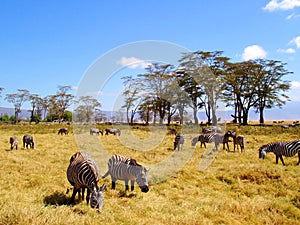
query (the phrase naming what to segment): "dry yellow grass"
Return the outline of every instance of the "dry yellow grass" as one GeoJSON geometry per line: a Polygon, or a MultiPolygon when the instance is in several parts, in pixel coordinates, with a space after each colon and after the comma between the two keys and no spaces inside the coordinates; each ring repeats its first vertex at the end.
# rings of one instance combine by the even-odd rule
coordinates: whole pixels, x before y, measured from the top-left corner
{"type": "Polygon", "coordinates": [[[165,135],[167,129],[161,128],[141,128],[132,130],[127,127],[119,127],[122,131],[121,137],[113,136],[89,136],[88,127],[69,127],[71,133],[66,136],[57,135],[58,125],[26,125],[20,126],[0,125],[0,144],[1,148],[0,161],[0,224],[300,224],[300,180],[299,173],[300,167],[296,165],[298,157],[285,158],[286,166],[276,165],[274,154],[268,154],[267,159],[263,161],[258,159],[258,147],[271,141],[300,139],[300,128],[283,129],[279,126],[267,127],[228,127],[246,136],[246,144],[245,153],[220,151],[215,154],[198,146],[193,149],[190,145],[190,140],[197,134],[198,130],[190,127],[181,128],[187,140],[183,152],[173,152],[173,135],[165,135]],[[104,182],[108,184],[108,190],[104,193],[105,197],[102,215],[86,205],[85,201],[70,205],[66,204],[72,193],[66,194],[66,190],[71,187],[66,178],[66,171],[71,155],[79,150],[84,150],[90,153],[98,163],[102,175],[107,171],[107,159],[113,154],[117,153],[136,158],[139,163],[151,167],[149,174],[150,189],[149,193],[142,193],[137,186],[134,192],[124,193],[124,183],[119,181],[115,190],[111,190],[110,178],[100,179],[100,185],[104,182]],[[22,136],[26,133],[33,134],[36,144],[36,149],[25,150],[20,142],[18,151],[10,151],[8,141],[10,135],[16,135],[21,143],[22,136]],[[154,140],[155,145],[150,149],[150,140],[154,140]],[[206,170],[201,165],[207,166],[206,170]]]}

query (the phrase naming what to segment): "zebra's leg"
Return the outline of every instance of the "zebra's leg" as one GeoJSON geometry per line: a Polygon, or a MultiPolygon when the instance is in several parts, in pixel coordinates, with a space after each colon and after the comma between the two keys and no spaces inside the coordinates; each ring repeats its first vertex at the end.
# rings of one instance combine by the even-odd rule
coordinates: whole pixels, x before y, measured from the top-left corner
{"type": "Polygon", "coordinates": [[[73,192],[71,197],[69,201],[69,204],[74,203],[74,200],[76,195],[78,191],[79,190],[74,187],[73,188],[73,192]]]}
{"type": "MultiPolygon", "coordinates": [[[[87,193],[86,200],[87,204],[89,204],[90,196],[91,193],[88,187],[87,189],[87,193]]],[[[83,189],[84,191],[84,188],[83,189]]]]}
{"type": "Polygon", "coordinates": [[[133,180],[131,180],[131,191],[134,191],[134,185],[135,181],[133,180]]]}
{"type": "Polygon", "coordinates": [[[129,191],[129,188],[128,181],[129,180],[125,179],[125,191],[129,191]]]}
{"type": "Polygon", "coordinates": [[[299,165],[300,163],[300,152],[298,152],[298,159],[299,159],[297,164],[295,165],[299,165]]]}
{"type": "Polygon", "coordinates": [[[116,184],[116,179],[112,177],[112,189],[115,190],[116,184]]]}

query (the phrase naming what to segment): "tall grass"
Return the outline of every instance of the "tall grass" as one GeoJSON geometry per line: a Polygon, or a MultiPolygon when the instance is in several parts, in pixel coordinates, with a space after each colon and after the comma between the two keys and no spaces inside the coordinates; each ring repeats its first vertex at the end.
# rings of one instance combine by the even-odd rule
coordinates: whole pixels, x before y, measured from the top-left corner
{"type": "Polygon", "coordinates": [[[68,127],[72,132],[68,135],[56,135],[60,125],[40,125],[0,125],[0,161],[0,224],[185,224],[300,224],[300,180],[299,173],[300,167],[296,165],[298,157],[284,158],[287,166],[275,165],[275,156],[270,153],[264,161],[258,159],[258,147],[266,143],[274,141],[299,139],[299,128],[283,129],[279,126],[267,127],[258,127],[254,126],[242,127],[231,126],[226,128],[235,130],[246,137],[245,153],[237,152],[227,152],[221,149],[216,153],[210,151],[211,143],[206,151],[198,145],[194,149],[190,145],[190,140],[199,133],[197,128],[187,127],[181,129],[186,138],[183,152],[173,152],[174,135],[166,135],[166,128],[145,128],[133,129],[126,127],[120,127],[122,132],[121,137],[111,135],[107,136],[89,136],[88,127],[68,127]],[[105,199],[101,215],[86,205],[85,201],[77,201],[75,205],[67,205],[72,192],[66,193],[71,186],[66,179],[66,171],[71,155],[80,150],[84,150],[90,153],[99,164],[101,176],[107,171],[107,159],[113,154],[117,153],[135,158],[140,163],[151,168],[149,174],[150,192],[142,193],[136,185],[134,192],[125,192],[124,182],[119,181],[115,190],[111,190],[110,178],[101,179],[99,184],[107,183],[109,189],[104,193],[105,199]],[[34,136],[36,149],[23,149],[21,142],[17,151],[10,151],[9,136],[16,135],[20,143],[25,132],[34,136]],[[149,139],[156,140],[155,145],[150,148],[149,139]],[[204,162],[209,162],[204,170],[200,165],[204,162]]]}

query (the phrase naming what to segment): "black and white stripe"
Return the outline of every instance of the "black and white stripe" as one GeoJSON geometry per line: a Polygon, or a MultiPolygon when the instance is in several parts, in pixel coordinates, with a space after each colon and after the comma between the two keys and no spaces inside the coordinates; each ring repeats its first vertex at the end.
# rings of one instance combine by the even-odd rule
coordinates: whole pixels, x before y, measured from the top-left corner
{"type": "Polygon", "coordinates": [[[73,193],[70,199],[70,203],[73,203],[76,193],[82,189],[87,188],[88,190],[86,200],[88,205],[90,199],[90,204],[92,208],[97,208],[99,212],[101,210],[104,198],[102,192],[105,187],[104,183],[99,189],[98,184],[100,174],[98,166],[95,161],[91,158],[89,154],[85,152],[76,152],[70,159],[70,163],[67,170],[67,178],[70,183],[73,187],[73,193]]]}
{"type": "Polygon", "coordinates": [[[178,150],[183,150],[184,140],[185,142],[184,135],[182,134],[178,134],[175,136],[174,143],[174,150],[178,149],[176,150],[180,151],[178,150]]]}
{"type": "Polygon", "coordinates": [[[266,157],[266,153],[269,152],[273,152],[276,156],[276,164],[278,164],[278,160],[279,158],[284,166],[285,164],[282,156],[291,157],[298,153],[298,157],[299,159],[297,165],[299,165],[300,163],[300,140],[294,140],[296,141],[286,142],[275,142],[264,145],[259,148],[259,158],[265,159],[264,158],[266,157]]]}
{"type": "Polygon", "coordinates": [[[147,172],[149,170],[138,164],[135,159],[129,158],[116,154],[111,157],[108,162],[108,170],[104,176],[102,177],[104,178],[110,174],[112,181],[112,189],[115,189],[115,182],[118,180],[124,180],[125,182],[125,191],[129,190],[128,182],[131,181],[131,191],[135,190],[134,189],[134,185],[135,181],[136,181],[140,188],[142,192],[149,192],[147,172]]]}
{"type": "Polygon", "coordinates": [[[17,151],[18,147],[18,140],[16,136],[12,136],[11,138],[10,136],[10,143],[12,152],[15,148],[17,151]]]}
{"type": "Polygon", "coordinates": [[[202,134],[197,137],[193,138],[192,141],[192,146],[195,146],[199,140],[200,144],[201,142],[200,146],[201,148],[203,144],[206,149],[206,143],[212,143],[214,139],[213,138],[215,134],[216,133],[204,133],[206,134],[202,134]]]}

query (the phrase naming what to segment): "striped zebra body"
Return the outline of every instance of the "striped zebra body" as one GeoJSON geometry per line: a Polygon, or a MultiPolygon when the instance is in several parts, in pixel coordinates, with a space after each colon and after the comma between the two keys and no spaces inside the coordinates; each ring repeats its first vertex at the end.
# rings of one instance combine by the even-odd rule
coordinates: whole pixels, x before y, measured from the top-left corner
{"type": "Polygon", "coordinates": [[[67,170],[67,178],[70,183],[73,187],[73,193],[70,199],[70,203],[74,203],[75,195],[82,190],[84,194],[84,189],[87,188],[88,190],[86,198],[87,204],[90,202],[91,208],[96,208],[100,211],[101,210],[104,198],[102,192],[105,187],[105,183],[99,188],[97,184],[99,180],[99,176],[100,174],[98,166],[95,161],[91,158],[89,154],[85,152],[76,152],[70,159],[70,163],[67,170]]]}
{"type": "Polygon", "coordinates": [[[90,131],[90,135],[97,134],[95,135],[99,135],[101,132],[101,135],[103,135],[103,131],[98,129],[99,128],[91,128],[90,131]]]}
{"type": "Polygon", "coordinates": [[[17,151],[18,147],[18,140],[16,136],[14,136],[10,137],[10,139],[11,150],[12,152],[15,148],[17,151]]]}
{"type": "Polygon", "coordinates": [[[182,134],[178,134],[175,136],[174,143],[174,149],[175,151],[177,147],[178,151],[181,149],[182,151],[183,149],[184,139],[184,135],[182,134]]]}
{"type": "Polygon", "coordinates": [[[288,142],[275,142],[264,145],[259,148],[259,158],[265,159],[264,158],[266,157],[266,153],[269,152],[273,152],[276,156],[276,164],[278,164],[278,160],[279,158],[284,166],[285,164],[282,156],[291,157],[297,154],[298,152],[298,160],[299,158],[297,165],[299,165],[300,163],[300,140],[294,140],[296,141],[288,142]]]}
{"type": "Polygon", "coordinates": [[[125,191],[129,190],[128,182],[131,181],[131,191],[135,190],[134,189],[134,185],[135,181],[137,182],[142,192],[148,192],[149,190],[148,186],[147,169],[137,163],[135,159],[129,158],[116,154],[111,157],[108,162],[108,170],[104,176],[102,177],[104,178],[110,174],[112,181],[112,189],[115,189],[115,182],[118,180],[124,180],[125,182],[125,191]]]}
{"type": "Polygon", "coordinates": [[[192,141],[192,146],[195,146],[199,140],[200,144],[201,142],[200,146],[201,148],[203,144],[205,149],[206,147],[206,143],[211,143],[213,142],[213,138],[215,134],[216,133],[204,133],[206,134],[202,134],[197,137],[193,138],[192,141]]]}

